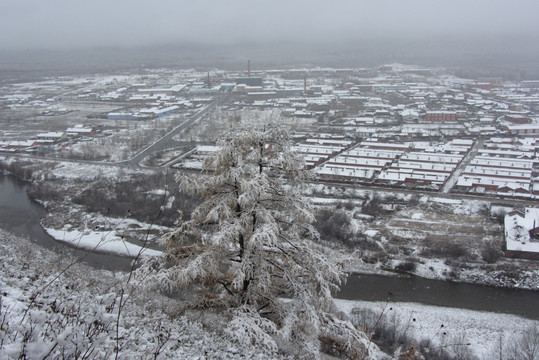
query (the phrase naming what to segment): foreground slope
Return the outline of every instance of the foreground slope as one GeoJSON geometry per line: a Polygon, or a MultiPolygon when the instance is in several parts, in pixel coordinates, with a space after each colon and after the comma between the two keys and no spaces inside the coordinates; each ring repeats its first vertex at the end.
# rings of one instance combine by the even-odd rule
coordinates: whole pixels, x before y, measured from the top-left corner
{"type": "Polygon", "coordinates": [[[200,359],[205,358],[234,359],[247,359],[285,358],[277,354],[264,353],[253,347],[237,345],[223,336],[204,327],[216,319],[212,314],[201,316],[177,315],[181,310],[176,303],[155,294],[146,297],[131,286],[125,293],[120,307],[120,295],[126,289],[127,274],[94,269],[82,264],[71,264],[75,260],[67,254],[57,254],[36,246],[26,239],[17,238],[0,230],[0,260],[2,268],[0,272],[1,303],[0,312],[2,330],[0,334],[0,358],[41,358],[48,357],[112,358],[116,355],[114,347],[119,346],[119,358],[149,359],[157,357],[161,359],[200,359]]]}

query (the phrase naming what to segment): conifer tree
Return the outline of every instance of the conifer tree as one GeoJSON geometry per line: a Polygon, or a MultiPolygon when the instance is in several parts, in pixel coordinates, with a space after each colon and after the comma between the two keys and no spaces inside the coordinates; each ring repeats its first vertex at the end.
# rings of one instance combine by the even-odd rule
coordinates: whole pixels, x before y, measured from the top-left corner
{"type": "Polygon", "coordinates": [[[329,311],[333,294],[346,278],[341,265],[326,258],[313,241],[318,240],[318,234],[312,225],[314,219],[311,203],[298,191],[310,175],[304,168],[303,160],[290,150],[287,130],[280,126],[267,124],[261,131],[251,128],[231,131],[219,142],[220,150],[206,159],[203,165],[205,175],[195,177],[179,174],[177,181],[182,191],[202,196],[203,201],[193,212],[190,220],[181,222],[175,230],[162,238],[165,249],[164,255],[147,261],[140,269],[152,282],[170,291],[187,288],[196,295],[192,305],[199,307],[215,307],[225,309],[232,315],[226,331],[242,341],[257,343],[271,350],[286,350],[301,358],[317,358],[322,347],[343,353],[352,358],[364,358],[367,352],[365,335],[346,322],[336,319],[329,311]]]}

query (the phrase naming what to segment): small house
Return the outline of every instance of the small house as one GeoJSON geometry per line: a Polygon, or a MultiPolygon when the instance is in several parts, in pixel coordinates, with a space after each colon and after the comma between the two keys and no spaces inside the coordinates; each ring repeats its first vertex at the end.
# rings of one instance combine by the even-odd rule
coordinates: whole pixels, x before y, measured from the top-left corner
{"type": "Polygon", "coordinates": [[[507,213],[504,220],[504,235],[506,243],[506,257],[521,258],[539,260],[539,208],[526,208],[524,212],[514,211],[507,213]]]}

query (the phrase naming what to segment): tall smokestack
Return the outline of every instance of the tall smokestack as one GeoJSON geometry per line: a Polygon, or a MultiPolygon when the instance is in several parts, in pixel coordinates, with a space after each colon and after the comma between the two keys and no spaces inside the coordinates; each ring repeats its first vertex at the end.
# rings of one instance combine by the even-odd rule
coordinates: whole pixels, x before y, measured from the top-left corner
{"type": "Polygon", "coordinates": [[[250,60],[248,60],[248,65],[247,63],[248,67],[248,77],[252,76],[251,75],[250,62],[250,60]]]}
{"type": "Polygon", "coordinates": [[[304,93],[308,92],[307,91],[307,75],[305,75],[304,78],[304,93]]]}

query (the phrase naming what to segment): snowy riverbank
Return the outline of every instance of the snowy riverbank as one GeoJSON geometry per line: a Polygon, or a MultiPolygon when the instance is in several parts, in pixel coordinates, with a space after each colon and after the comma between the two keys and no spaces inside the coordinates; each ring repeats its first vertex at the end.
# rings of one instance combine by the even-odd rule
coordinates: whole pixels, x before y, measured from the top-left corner
{"type": "Polygon", "coordinates": [[[161,254],[161,252],[156,250],[146,248],[127,242],[124,237],[119,236],[113,231],[91,231],[87,230],[82,232],[75,230],[65,231],[67,230],[57,230],[50,228],[43,228],[47,233],[56,240],[77,248],[118,256],[136,258],[134,257],[143,258],[161,254]]]}

